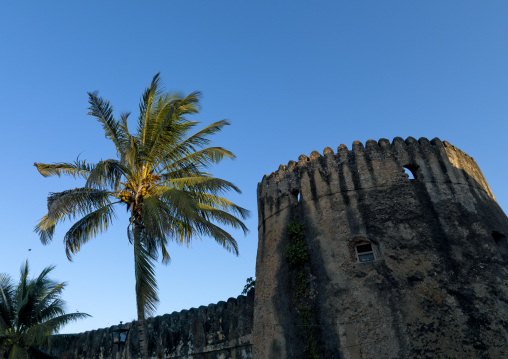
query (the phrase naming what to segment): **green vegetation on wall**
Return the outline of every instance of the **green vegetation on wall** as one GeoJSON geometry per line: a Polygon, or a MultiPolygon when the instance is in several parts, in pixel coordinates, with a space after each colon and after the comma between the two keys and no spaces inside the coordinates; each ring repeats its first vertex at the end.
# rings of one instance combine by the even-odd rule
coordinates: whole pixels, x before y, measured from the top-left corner
{"type": "Polygon", "coordinates": [[[291,269],[295,271],[294,279],[293,285],[295,289],[293,299],[296,310],[305,331],[305,340],[306,340],[303,358],[310,359],[319,359],[320,357],[317,351],[316,335],[315,330],[316,324],[314,316],[315,310],[315,302],[316,294],[311,285],[311,275],[309,267],[309,250],[307,242],[305,240],[305,233],[303,224],[295,219],[287,226],[287,230],[290,244],[285,249],[284,256],[289,264],[291,269]]]}

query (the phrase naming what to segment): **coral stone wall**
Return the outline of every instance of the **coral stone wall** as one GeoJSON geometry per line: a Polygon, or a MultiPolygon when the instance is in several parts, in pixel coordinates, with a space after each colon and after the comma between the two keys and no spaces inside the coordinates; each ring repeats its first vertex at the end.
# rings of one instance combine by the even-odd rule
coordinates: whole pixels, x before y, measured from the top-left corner
{"type": "Polygon", "coordinates": [[[349,149],[342,144],[335,152],[327,147],[322,155],[315,151],[309,157],[301,155],[298,162],[291,161],[263,179],[258,186],[259,241],[257,260],[253,342],[253,359],[312,358],[388,359],[394,358],[508,358],[508,219],[497,203],[485,179],[473,158],[446,142],[422,138],[418,141],[411,137],[406,140],[401,139],[357,142],[349,149]],[[297,271],[289,264],[287,252],[290,242],[286,226],[293,221],[303,224],[308,256],[305,265],[297,271]],[[360,262],[356,254],[360,245],[371,246],[375,260],[360,262]],[[414,179],[405,174],[404,167],[412,171],[414,179]],[[311,305],[311,313],[301,309],[311,305]],[[313,340],[307,338],[313,332],[313,340]]]}
{"type": "MultiPolygon", "coordinates": [[[[188,358],[197,359],[251,359],[254,289],[246,296],[240,296],[236,299],[231,297],[228,301],[174,313],[147,319],[150,359],[188,358]]],[[[73,335],[59,335],[53,341],[53,346],[49,351],[60,359],[117,359],[118,347],[112,343],[112,330],[117,327],[111,327],[73,335]]],[[[120,358],[127,359],[139,359],[139,340],[136,322],[126,323],[125,328],[129,328],[128,342],[120,347],[120,358]]]]}

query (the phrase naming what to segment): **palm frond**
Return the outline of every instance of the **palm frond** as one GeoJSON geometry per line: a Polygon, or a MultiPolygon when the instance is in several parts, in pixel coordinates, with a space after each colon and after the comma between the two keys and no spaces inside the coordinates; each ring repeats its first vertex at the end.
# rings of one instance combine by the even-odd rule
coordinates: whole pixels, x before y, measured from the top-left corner
{"type": "Polygon", "coordinates": [[[237,243],[235,239],[228,232],[211,222],[206,220],[202,217],[198,217],[193,223],[193,225],[201,235],[205,235],[212,238],[225,249],[230,252],[238,256],[239,252],[237,243]]]}
{"type": "MultiPolygon", "coordinates": [[[[157,208],[159,212],[160,221],[156,224],[160,227],[161,232],[163,232],[164,237],[159,238],[161,245],[161,251],[165,253],[165,247],[166,239],[168,238],[182,245],[190,246],[192,238],[199,237],[199,233],[193,226],[192,220],[189,218],[194,216],[194,213],[189,213],[188,216],[183,215],[181,211],[177,211],[169,204],[165,203],[159,199],[157,199],[157,208]],[[162,238],[164,238],[164,242],[162,242],[162,238]]],[[[148,226],[146,230],[151,230],[154,226],[148,221],[148,226]]],[[[150,207],[146,207],[147,212],[150,207]]],[[[145,216],[148,217],[149,213],[145,216]]],[[[152,222],[153,218],[151,218],[152,222]]]]}
{"type": "MultiPolygon", "coordinates": [[[[165,147],[163,143],[160,147],[162,153],[170,158],[180,158],[191,154],[204,147],[208,146],[212,142],[207,137],[221,131],[224,126],[230,125],[229,121],[225,120],[220,120],[202,129],[181,142],[168,143],[165,147]]],[[[227,155],[234,159],[234,155],[228,150],[227,155]]]]}
{"type": "Polygon", "coordinates": [[[213,221],[221,224],[222,225],[230,226],[236,229],[242,229],[245,235],[250,231],[248,229],[243,222],[233,215],[225,211],[220,210],[212,206],[203,204],[198,204],[201,211],[201,216],[208,221],[213,221]]]}
{"type": "Polygon", "coordinates": [[[138,310],[142,310],[145,316],[152,315],[155,311],[158,302],[157,285],[155,274],[154,262],[156,259],[150,254],[142,240],[140,230],[134,229],[134,244],[135,266],[136,290],[136,294],[138,310]]]}
{"type": "Polygon", "coordinates": [[[32,285],[30,280],[28,279],[29,269],[28,261],[26,261],[24,266],[20,267],[20,280],[18,285],[16,289],[15,298],[16,304],[16,315],[15,320],[13,326],[19,330],[20,326],[27,320],[26,315],[30,308],[26,307],[30,299],[29,293],[32,285]]]}
{"type": "Polygon", "coordinates": [[[165,223],[161,220],[164,218],[163,214],[164,208],[161,208],[161,202],[157,198],[152,196],[144,197],[142,216],[143,226],[145,227],[143,231],[145,235],[157,242],[161,240],[165,242],[165,234],[164,227],[165,223]]]}
{"type": "Polygon", "coordinates": [[[14,320],[15,313],[13,303],[15,292],[15,288],[13,283],[11,279],[7,274],[1,273],[0,276],[0,334],[2,331],[2,329],[8,328],[14,320]]]}
{"type": "Polygon", "coordinates": [[[129,241],[130,244],[133,244],[134,236],[133,238],[132,227],[132,223],[130,223],[127,227],[127,237],[129,241]]]}
{"type": "Polygon", "coordinates": [[[91,188],[75,188],[77,189],[68,190],[57,193],[51,193],[48,197],[48,213],[42,217],[36,226],[35,231],[44,245],[50,242],[54,236],[55,225],[68,219],[73,219],[78,215],[85,215],[98,208],[111,204],[109,197],[111,193],[103,190],[91,188]]]}
{"type": "Polygon", "coordinates": [[[36,311],[38,310],[37,318],[41,321],[46,321],[57,316],[64,315],[65,313],[63,306],[63,300],[56,298],[51,299],[53,300],[43,300],[47,303],[40,308],[40,305],[37,305],[36,311]]]}
{"type": "Polygon", "coordinates": [[[57,313],[62,313],[57,315],[56,315],[51,318],[46,320],[42,323],[32,326],[26,334],[32,339],[34,343],[40,344],[45,343],[40,339],[45,337],[49,334],[53,334],[58,332],[62,327],[71,322],[92,317],[86,313],[71,313],[65,314],[62,308],[59,309],[62,309],[54,312],[57,313]]]}
{"type": "Polygon", "coordinates": [[[88,114],[96,118],[101,123],[104,130],[106,138],[110,139],[114,144],[118,155],[120,156],[123,151],[123,146],[125,134],[123,132],[119,122],[112,116],[113,109],[109,102],[98,96],[98,92],[89,93],[89,103],[90,105],[88,114]]]}
{"type": "Polygon", "coordinates": [[[172,237],[176,233],[171,229],[172,218],[168,218],[167,214],[169,209],[157,197],[149,196],[145,198],[142,214],[143,222],[145,228],[143,231],[150,245],[149,250],[153,257],[157,257],[157,251],[160,250],[162,254],[162,263],[168,264],[170,260],[170,256],[166,248],[167,242],[166,236],[172,237]]]}
{"type": "MultiPolygon", "coordinates": [[[[58,299],[67,284],[64,282],[59,284],[55,283],[51,284],[50,289],[47,289],[46,292],[38,302],[36,307],[33,309],[38,313],[38,317],[42,320],[53,317],[54,316],[64,314],[58,311],[62,310],[63,305],[58,299]]],[[[47,286],[47,284],[44,285],[47,286]]]]}
{"type": "Polygon", "coordinates": [[[64,162],[50,164],[34,163],[34,165],[42,176],[47,177],[56,175],[60,177],[62,175],[69,175],[75,177],[73,178],[80,177],[86,179],[89,175],[93,167],[92,165],[86,163],[86,161],[82,161],[78,158],[74,163],[64,162]]]}
{"type": "Polygon", "coordinates": [[[200,166],[190,162],[183,165],[179,164],[180,169],[175,166],[171,167],[171,163],[163,161],[161,165],[156,174],[161,178],[161,183],[164,183],[164,181],[171,179],[191,177],[210,177],[210,174],[201,170],[200,166]],[[170,166],[172,169],[168,171],[164,172],[164,168],[168,169],[170,166]]]}
{"type": "Polygon", "coordinates": [[[85,184],[85,188],[92,188],[101,189],[110,188],[117,191],[121,178],[129,172],[127,168],[121,164],[118,160],[109,159],[107,160],[102,160],[100,161],[92,167],[89,175],[85,184]]]}
{"type": "Polygon", "coordinates": [[[242,219],[246,219],[250,217],[250,211],[237,205],[230,201],[226,199],[216,195],[207,193],[198,193],[194,195],[197,197],[199,203],[210,206],[217,209],[223,210],[229,213],[233,213],[240,216],[242,219]]]}
{"type": "Polygon", "coordinates": [[[163,165],[159,170],[159,172],[166,172],[166,173],[180,170],[182,168],[186,168],[189,164],[193,164],[195,166],[201,171],[201,169],[210,167],[210,165],[220,163],[225,158],[229,158],[234,159],[235,157],[231,152],[220,147],[210,147],[205,149],[199,150],[188,154],[182,153],[176,155],[173,153],[157,161],[163,165]]]}
{"type": "Polygon", "coordinates": [[[182,178],[168,179],[159,183],[158,186],[162,191],[169,188],[175,188],[188,191],[192,193],[210,193],[214,194],[223,193],[233,189],[236,193],[241,193],[241,190],[232,183],[222,179],[212,177],[196,176],[191,177],[186,177],[182,178]]]}
{"type": "Polygon", "coordinates": [[[186,121],[183,116],[198,112],[198,107],[200,92],[194,92],[183,98],[178,94],[168,94],[160,97],[157,106],[154,110],[154,115],[145,125],[148,129],[150,137],[145,140],[148,161],[154,162],[155,157],[160,157],[161,150],[165,153],[168,146],[174,147],[184,141],[185,135],[198,122],[186,121]]]}
{"type": "Polygon", "coordinates": [[[146,140],[147,132],[147,128],[146,123],[149,117],[152,110],[152,106],[157,97],[161,94],[162,90],[160,87],[160,73],[157,73],[153,78],[151,83],[149,87],[145,90],[142,96],[139,106],[139,110],[140,114],[138,120],[138,137],[143,144],[146,140]]]}
{"type": "Polygon", "coordinates": [[[82,187],[55,193],[50,193],[47,200],[48,206],[48,216],[56,218],[62,216],[72,218],[78,215],[83,215],[88,213],[98,207],[101,207],[110,204],[110,200],[111,192],[99,189],[86,187],[82,187]]]}
{"type": "Polygon", "coordinates": [[[119,125],[124,135],[123,139],[123,147],[124,151],[119,155],[120,161],[123,164],[127,163],[126,162],[126,152],[125,152],[127,147],[131,141],[132,136],[129,131],[127,121],[130,114],[131,113],[123,113],[121,114],[120,115],[120,121],[119,125]]]}
{"type": "Polygon", "coordinates": [[[164,202],[173,212],[178,213],[176,212],[182,213],[183,217],[187,215],[192,217],[198,208],[196,202],[192,196],[192,194],[190,191],[182,190],[177,188],[171,187],[156,186],[151,189],[152,192],[159,200],[164,202]]]}
{"type": "MultiPolygon", "coordinates": [[[[190,192],[170,188],[161,193],[155,198],[147,196],[143,210],[143,222],[145,226],[145,230],[160,238],[168,237],[177,239],[178,243],[189,246],[191,238],[203,235],[210,236],[229,251],[238,254],[238,245],[232,236],[210,221],[242,229],[246,234],[248,230],[244,223],[229,213],[198,202],[193,197],[190,192]]],[[[245,215],[249,214],[243,208],[236,206],[237,210],[245,215]]],[[[161,245],[166,242],[160,241],[161,245]]]]}
{"type": "Polygon", "coordinates": [[[227,232],[210,221],[213,220],[219,220],[224,224],[231,225],[236,228],[242,228],[246,233],[247,229],[243,223],[226,212],[218,210],[211,214],[210,206],[205,206],[195,201],[190,194],[179,190],[172,189],[164,192],[159,198],[168,210],[166,212],[162,212],[165,216],[166,223],[173,225],[170,232],[173,234],[173,238],[178,238],[178,243],[188,246],[193,238],[203,236],[207,236],[212,238],[227,250],[238,255],[238,246],[236,240],[227,232]]]}
{"type": "Polygon", "coordinates": [[[56,228],[57,220],[49,218],[48,213],[40,219],[38,224],[35,226],[34,230],[37,234],[42,244],[45,245],[49,243],[52,239],[56,228]]]}
{"type": "Polygon", "coordinates": [[[140,148],[139,141],[136,137],[129,135],[126,142],[123,156],[124,160],[128,166],[129,170],[129,177],[133,178],[133,173],[135,173],[139,170],[140,166],[140,148]]]}
{"type": "Polygon", "coordinates": [[[217,195],[217,193],[223,192],[232,188],[239,191],[232,183],[219,179],[208,177],[202,178],[196,177],[164,181],[168,186],[159,185],[151,190],[155,196],[159,196],[172,200],[171,206],[179,209],[180,203],[175,201],[178,199],[184,199],[189,211],[196,211],[197,207],[195,207],[197,204],[206,206],[227,212],[231,212],[245,219],[250,216],[250,212],[228,200],[217,195]],[[191,200],[197,203],[190,209],[191,200]],[[182,193],[186,193],[186,196],[179,197],[182,193]]]}
{"type": "Polygon", "coordinates": [[[212,142],[206,137],[215,134],[221,131],[224,126],[229,126],[230,122],[227,120],[220,120],[209,125],[205,127],[189,137],[179,145],[185,147],[189,145],[196,146],[201,148],[209,145],[212,142]]]}
{"type": "Polygon", "coordinates": [[[72,261],[72,254],[76,254],[80,249],[83,244],[87,243],[90,239],[94,238],[99,234],[107,230],[115,216],[114,207],[113,208],[114,203],[109,203],[86,215],[71,226],[71,227],[64,236],[64,241],[66,250],[67,258],[72,261]]]}

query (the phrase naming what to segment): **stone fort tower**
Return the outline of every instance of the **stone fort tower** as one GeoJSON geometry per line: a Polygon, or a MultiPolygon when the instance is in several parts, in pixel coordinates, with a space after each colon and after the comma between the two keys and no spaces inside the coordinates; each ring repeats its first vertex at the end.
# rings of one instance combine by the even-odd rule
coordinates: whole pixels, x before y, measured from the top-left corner
{"type": "Polygon", "coordinates": [[[391,144],[388,140],[354,142],[351,150],[342,144],[335,153],[327,147],[322,155],[315,151],[308,157],[302,154],[297,162],[291,161],[270,175],[266,175],[258,186],[259,242],[256,270],[256,288],[254,310],[253,359],[314,358],[386,359],[391,358],[508,358],[508,242],[508,219],[497,203],[483,175],[473,158],[445,141],[409,138],[405,140],[396,137],[391,144]],[[408,179],[404,167],[412,172],[414,179],[408,179]],[[294,230],[287,230],[291,222],[294,230]]]}

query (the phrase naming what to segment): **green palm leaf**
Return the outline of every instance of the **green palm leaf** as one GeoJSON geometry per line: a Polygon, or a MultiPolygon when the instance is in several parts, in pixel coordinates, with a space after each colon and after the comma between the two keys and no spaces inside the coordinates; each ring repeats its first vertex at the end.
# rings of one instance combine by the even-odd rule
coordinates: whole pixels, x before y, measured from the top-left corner
{"type": "Polygon", "coordinates": [[[153,262],[157,259],[152,255],[143,242],[141,237],[141,233],[135,231],[134,236],[135,269],[136,285],[136,292],[141,294],[137,296],[138,311],[142,311],[143,316],[154,314],[158,301],[157,288],[157,283],[155,277],[155,271],[153,262]]]}
{"type": "Polygon", "coordinates": [[[200,176],[198,177],[188,177],[172,179],[169,179],[160,183],[157,187],[157,189],[163,191],[170,188],[185,189],[193,193],[199,194],[203,194],[214,193],[212,194],[223,193],[232,190],[238,193],[241,193],[240,189],[230,182],[217,178],[200,176]]]}
{"type": "Polygon", "coordinates": [[[60,298],[66,283],[58,283],[47,277],[54,268],[53,266],[47,267],[35,279],[30,279],[28,262],[20,269],[20,278],[17,285],[6,275],[0,273],[0,351],[7,358],[55,358],[40,348],[48,346],[51,335],[55,334],[62,326],[71,321],[90,317],[85,313],[64,313],[65,302],[60,298]]]}
{"type": "Polygon", "coordinates": [[[113,159],[107,159],[109,160],[100,161],[94,166],[92,168],[85,184],[85,187],[89,188],[102,189],[108,189],[117,190],[121,180],[122,176],[126,176],[131,172],[118,161],[113,159]]]}
{"type": "Polygon", "coordinates": [[[66,247],[66,252],[68,260],[72,260],[72,254],[76,254],[80,249],[82,244],[86,243],[91,239],[102,233],[104,230],[105,232],[110,225],[115,217],[113,203],[109,203],[86,215],[71,226],[65,235],[64,240],[66,247]]]}
{"type": "Polygon", "coordinates": [[[68,190],[57,193],[51,193],[48,197],[48,213],[42,217],[35,229],[39,236],[42,243],[45,244],[52,240],[56,224],[64,221],[67,219],[73,219],[78,215],[87,215],[97,209],[111,205],[110,199],[111,193],[103,190],[85,187],[68,190]]]}
{"type": "Polygon", "coordinates": [[[164,158],[160,160],[161,166],[158,166],[158,173],[170,173],[187,167],[191,164],[196,167],[198,171],[207,168],[211,165],[220,163],[225,158],[235,159],[234,155],[230,152],[220,147],[211,147],[188,154],[184,153],[177,154],[179,158],[175,159],[175,153],[170,153],[164,158]]]}
{"type": "Polygon", "coordinates": [[[10,324],[14,321],[15,315],[14,303],[12,301],[13,296],[14,298],[15,289],[10,277],[5,274],[0,274],[0,333],[8,328],[10,324]]]}
{"type": "Polygon", "coordinates": [[[119,122],[112,117],[113,109],[109,102],[98,96],[98,92],[89,93],[89,103],[90,105],[88,114],[96,118],[102,125],[105,132],[105,136],[113,142],[116,148],[118,156],[120,156],[123,150],[124,137],[125,137],[119,122]]]}
{"type": "MultiPolygon", "coordinates": [[[[170,156],[179,161],[189,155],[195,152],[204,146],[208,146],[212,141],[206,137],[221,131],[224,126],[231,125],[227,120],[223,120],[214,123],[206,127],[179,143],[170,143],[165,143],[166,146],[159,146],[159,152],[167,157],[169,149],[170,156]]],[[[229,151],[219,148],[232,159],[235,156],[229,151]]]]}
{"type": "Polygon", "coordinates": [[[69,175],[75,177],[88,178],[89,175],[93,167],[85,162],[87,161],[80,161],[79,158],[73,163],[65,162],[50,164],[34,163],[34,165],[42,176],[47,177],[56,175],[60,177],[62,175],[69,175]]]}
{"type": "Polygon", "coordinates": [[[199,92],[195,92],[183,98],[178,94],[167,94],[160,97],[154,112],[154,116],[148,119],[146,123],[150,135],[143,143],[146,147],[147,155],[147,159],[154,162],[158,154],[162,152],[170,146],[173,147],[177,144],[185,142],[183,135],[191,128],[198,123],[184,120],[184,116],[198,112],[197,105],[199,101],[199,92]]]}
{"type": "Polygon", "coordinates": [[[138,118],[138,137],[143,144],[147,137],[149,126],[146,125],[151,114],[152,109],[152,105],[161,94],[163,89],[160,89],[160,77],[158,72],[152,80],[150,85],[144,92],[141,99],[139,107],[140,114],[138,118]]]}

